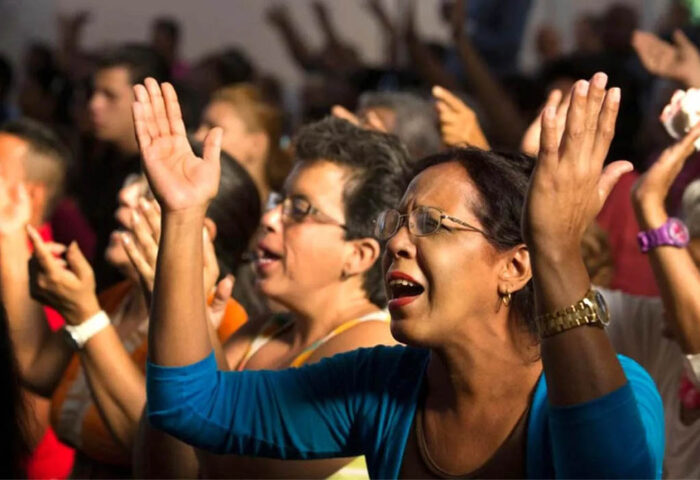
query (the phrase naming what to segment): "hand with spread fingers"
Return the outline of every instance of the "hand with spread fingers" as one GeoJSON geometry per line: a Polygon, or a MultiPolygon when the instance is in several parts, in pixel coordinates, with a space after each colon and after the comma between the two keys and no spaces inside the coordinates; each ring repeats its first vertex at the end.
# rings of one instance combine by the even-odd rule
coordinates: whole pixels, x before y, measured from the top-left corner
{"type": "Polygon", "coordinates": [[[680,140],[663,151],[657,161],[639,178],[633,189],[632,198],[638,220],[642,229],[651,229],[660,227],[668,218],[665,205],[665,200],[674,181],[681,171],[686,161],[695,150],[695,143],[700,136],[700,124],[694,127],[680,140]]]}
{"type": "Polygon", "coordinates": [[[374,111],[370,110],[361,116],[359,116],[351,112],[341,105],[334,105],[331,111],[333,116],[346,120],[354,125],[367,130],[372,130],[384,133],[388,133],[388,129],[377,113],[374,111]]]}
{"type": "Polygon", "coordinates": [[[668,43],[651,32],[635,31],[632,38],[632,45],[645,68],[652,74],[678,81],[689,87],[700,87],[700,53],[696,47],[681,30],[676,30],[673,34],[673,43],[668,43]]]}
{"type": "Polygon", "coordinates": [[[603,167],[615,130],[615,125],[620,103],[620,88],[612,88],[606,91],[607,75],[598,72],[590,81],[580,81],[575,84],[567,113],[564,131],[561,137],[558,131],[556,108],[551,104],[543,110],[539,152],[537,163],[531,179],[524,216],[524,232],[531,254],[550,256],[574,254],[580,259],[581,240],[586,229],[601,209],[606,198],[621,175],[633,169],[627,161],[617,161],[603,167]]]}
{"type": "Polygon", "coordinates": [[[96,287],[93,270],[75,242],[66,248],[58,244],[50,244],[43,241],[36,230],[28,225],[27,230],[35,251],[30,262],[30,291],[33,298],[57,310],[70,325],[77,325],[88,319],[101,310],[95,291],[96,287]],[[54,255],[65,253],[65,262],[54,255]]]}
{"type": "Polygon", "coordinates": [[[28,194],[23,184],[19,184],[11,188],[6,181],[0,178],[0,235],[6,235],[23,231],[24,227],[29,224],[31,217],[31,206],[28,194]]]}
{"type": "Polygon", "coordinates": [[[152,190],[164,212],[178,212],[195,211],[202,213],[217,193],[220,174],[220,156],[222,133],[221,127],[211,129],[204,141],[204,150],[202,159],[195,156],[188,141],[186,131],[176,93],[172,85],[168,83],[158,84],[154,78],[147,78],[144,85],[135,85],[134,89],[136,100],[133,105],[133,112],[136,134],[143,160],[143,167],[152,190]]]}
{"type": "Polygon", "coordinates": [[[555,125],[559,140],[563,134],[566,120],[566,116],[571,99],[571,91],[564,97],[561,90],[555,89],[550,92],[546,101],[540,113],[529,126],[525,132],[521,141],[520,151],[531,156],[537,157],[539,152],[542,127],[542,117],[544,110],[550,107],[555,108],[555,125]]]}
{"type": "Polygon", "coordinates": [[[438,86],[432,88],[432,93],[436,100],[436,107],[439,115],[442,138],[444,143],[449,146],[470,145],[486,150],[491,148],[482,130],[475,112],[470,108],[460,99],[448,90],[438,86]]]}

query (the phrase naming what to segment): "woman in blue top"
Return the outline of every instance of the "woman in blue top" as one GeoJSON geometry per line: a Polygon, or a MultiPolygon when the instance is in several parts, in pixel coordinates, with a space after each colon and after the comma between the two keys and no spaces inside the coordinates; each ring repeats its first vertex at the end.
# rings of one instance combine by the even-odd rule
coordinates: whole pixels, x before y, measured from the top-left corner
{"type": "Polygon", "coordinates": [[[433,157],[419,169],[397,210],[385,212],[378,220],[378,232],[387,240],[384,262],[394,337],[410,347],[380,347],[347,353],[304,368],[280,371],[219,372],[207,334],[202,281],[201,232],[206,206],[217,191],[221,132],[214,128],[206,140],[203,158],[195,157],[188,146],[174,89],[151,79],[136,87],[135,122],[146,173],[163,210],[161,241],[149,333],[148,410],[151,423],[190,443],[215,452],[294,459],[366,455],[371,477],[660,477],[663,452],[663,412],[658,394],[648,375],[632,361],[616,356],[600,323],[607,316],[593,293],[580,253],[581,236],[621,174],[631,169],[629,162],[615,162],[602,168],[611,141],[620,100],[619,88],[606,89],[607,76],[599,72],[589,81],[578,81],[571,93],[571,102],[560,122],[552,104],[543,111],[540,152],[534,172],[527,159],[465,149],[433,157]]]}

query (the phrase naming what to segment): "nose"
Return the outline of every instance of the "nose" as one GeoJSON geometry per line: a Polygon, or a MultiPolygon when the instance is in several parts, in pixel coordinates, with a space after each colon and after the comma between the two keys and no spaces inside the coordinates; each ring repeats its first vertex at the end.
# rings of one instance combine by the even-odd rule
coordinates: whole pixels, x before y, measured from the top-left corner
{"type": "Polygon", "coordinates": [[[389,240],[386,245],[387,253],[393,258],[414,258],[416,253],[416,247],[410,234],[406,223],[405,221],[395,234],[389,240]]]}
{"type": "Polygon", "coordinates": [[[283,226],[282,217],[282,205],[279,205],[267,210],[263,215],[260,223],[263,233],[274,232],[281,232],[283,226]]]}

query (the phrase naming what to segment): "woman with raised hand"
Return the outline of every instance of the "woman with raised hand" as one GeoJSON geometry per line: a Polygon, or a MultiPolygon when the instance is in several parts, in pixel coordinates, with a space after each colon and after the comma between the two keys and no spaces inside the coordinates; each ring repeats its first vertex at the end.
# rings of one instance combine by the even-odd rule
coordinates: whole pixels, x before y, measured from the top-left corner
{"type": "Polygon", "coordinates": [[[194,445],[217,452],[283,458],[319,458],[366,454],[371,476],[380,478],[465,476],[494,477],[660,477],[664,443],[662,409],[653,381],[635,362],[615,354],[602,327],[609,321],[603,302],[592,288],[580,255],[581,236],[619,176],[631,167],[627,162],[616,162],[602,169],[612,137],[620,99],[620,89],[605,90],[607,76],[597,73],[590,82],[580,81],[574,91],[562,140],[556,138],[554,110],[544,110],[540,154],[533,172],[528,158],[509,158],[476,150],[459,150],[428,158],[411,183],[397,209],[384,212],[377,220],[378,235],[389,240],[383,260],[394,337],[410,345],[359,350],[296,370],[218,373],[206,330],[201,272],[201,226],[206,205],[216,191],[220,132],[211,132],[203,158],[196,158],[187,147],[174,91],[165,83],[163,96],[153,81],[134,106],[139,140],[149,181],[163,208],[163,230],[154,291],[148,383],[148,412],[151,423],[194,445]]]}
{"type": "MultiPolygon", "coordinates": [[[[385,291],[379,260],[382,244],[375,236],[374,219],[381,211],[397,204],[408,181],[408,155],[398,139],[390,135],[358,128],[343,120],[330,117],[301,128],[295,140],[295,167],[286,180],[282,191],[270,197],[254,253],[258,288],[263,295],[283,308],[286,313],[269,316],[260,324],[250,323],[223,345],[227,368],[238,370],[282,369],[316,362],[326,357],[363,347],[395,343],[390,333],[385,291]]],[[[207,476],[255,475],[320,477],[332,474],[353,460],[347,458],[299,464],[272,460],[229,456],[217,458],[200,456],[201,474],[207,476]]],[[[142,473],[146,476],[184,474],[170,470],[160,460],[184,458],[169,448],[169,457],[158,453],[149,456],[155,462],[142,473]]],[[[366,466],[356,460],[338,473],[346,477],[357,472],[366,475],[366,466]]],[[[136,88],[140,105],[149,102],[149,92],[142,88],[136,88]]],[[[149,81],[149,89],[159,89],[158,85],[149,81]]],[[[163,226],[167,225],[167,213],[164,207],[163,226]]],[[[187,471],[184,475],[197,475],[198,471],[187,471]]],[[[157,444],[145,438],[144,445],[157,444]]],[[[139,104],[134,111],[138,119],[139,104]]],[[[177,348],[190,348],[180,344],[177,348]]]]}

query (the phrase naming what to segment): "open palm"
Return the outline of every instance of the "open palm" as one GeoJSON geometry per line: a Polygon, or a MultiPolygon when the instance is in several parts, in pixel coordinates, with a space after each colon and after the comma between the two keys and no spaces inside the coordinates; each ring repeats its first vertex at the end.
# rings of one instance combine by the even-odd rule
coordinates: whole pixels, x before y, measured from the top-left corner
{"type": "Polygon", "coordinates": [[[160,85],[152,78],[147,78],[144,85],[136,85],[134,89],[136,100],[133,105],[134,124],[143,162],[144,171],[154,194],[165,211],[181,211],[197,208],[205,209],[218,190],[220,171],[221,129],[216,127],[210,131],[204,142],[203,158],[199,158],[194,154],[188,141],[177,96],[172,85],[166,82],[160,85]]]}

